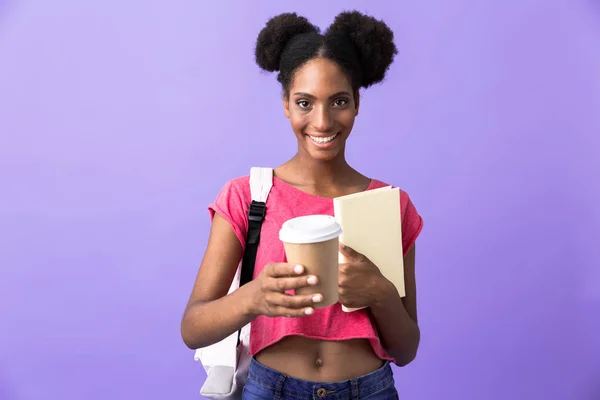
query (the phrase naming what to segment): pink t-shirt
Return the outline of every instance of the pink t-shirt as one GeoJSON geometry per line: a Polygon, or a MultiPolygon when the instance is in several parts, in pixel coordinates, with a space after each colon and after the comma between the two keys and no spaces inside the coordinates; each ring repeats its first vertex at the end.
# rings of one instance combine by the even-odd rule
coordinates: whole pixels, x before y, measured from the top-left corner
{"type": "MultiPolygon", "coordinates": [[[[287,336],[295,335],[324,340],[344,340],[362,338],[369,340],[376,355],[382,359],[395,361],[382,346],[368,309],[364,309],[349,313],[342,311],[340,303],[316,310],[313,315],[297,318],[259,316],[252,321],[251,328],[249,352],[253,355],[287,336]]],[[[284,247],[278,236],[282,224],[289,219],[300,216],[315,214],[333,215],[333,200],[308,194],[275,177],[268,197],[266,215],[262,225],[261,236],[257,254],[254,272],[254,279],[266,264],[274,262],[286,262],[284,247]]],[[[215,211],[231,224],[244,250],[248,224],[247,217],[251,196],[249,184],[249,175],[228,181],[209,208],[212,221],[215,211]]],[[[405,191],[401,191],[400,201],[403,238],[403,250],[405,255],[413,245],[423,226],[423,221],[405,191]]],[[[389,185],[377,180],[372,180],[367,190],[371,190],[389,185]]]]}

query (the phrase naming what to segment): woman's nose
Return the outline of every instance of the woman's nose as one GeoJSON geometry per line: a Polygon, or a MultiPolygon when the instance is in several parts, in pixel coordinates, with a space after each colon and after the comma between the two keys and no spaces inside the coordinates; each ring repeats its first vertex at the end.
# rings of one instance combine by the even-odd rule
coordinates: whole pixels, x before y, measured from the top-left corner
{"type": "Polygon", "coordinates": [[[313,117],[312,126],[318,131],[322,132],[326,132],[330,130],[333,126],[333,119],[330,114],[328,107],[320,107],[315,110],[313,117]]]}

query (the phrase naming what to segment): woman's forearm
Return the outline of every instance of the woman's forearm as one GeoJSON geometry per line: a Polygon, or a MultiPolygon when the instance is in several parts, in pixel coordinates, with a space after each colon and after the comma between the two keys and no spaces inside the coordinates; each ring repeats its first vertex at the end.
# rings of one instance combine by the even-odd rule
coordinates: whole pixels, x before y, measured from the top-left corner
{"type": "Polygon", "coordinates": [[[377,302],[371,306],[371,312],[375,320],[382,343],[384,347],[392,357],[395,357],[397,366],[403,366],[408,364],[415,358],[420,340],[420,331],[418,325],[410,316],[407,312],[396,288],[389,280],[382,281],[377,302]]]}
{"type": "Polygon", "coordinates": [[[216,300],[207,302],[199,301],[190,304],[187,308],[182,319],[181,326],[181,332],[184,343],[191,349],[196,349],[206,347],[222,340],[252,321],[256,317],[252,312],[252,281],[232,293],[216,300]]]}

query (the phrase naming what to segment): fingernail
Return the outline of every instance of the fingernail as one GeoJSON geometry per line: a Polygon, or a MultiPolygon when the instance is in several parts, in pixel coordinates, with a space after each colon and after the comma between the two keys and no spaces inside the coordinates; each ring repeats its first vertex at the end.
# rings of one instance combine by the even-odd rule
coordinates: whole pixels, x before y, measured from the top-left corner
{"type": "Polygon", "coordinates": [[[307,280],[308,284],[313,285],[317,283],[317,277],[315,276],[309,276],[307,280]]]}
{"type": "Polygon", "coordinates": [[[306,316],[307,315],[309,315],[313,314],[314,310],[311,308],[307,308],[305,311],[306,316]]]}
{"type": "Polygon", "coordinates": [[[301,274],[303,271],[303,266],[301,265],[296,265],[294,268],[294,272],[298,274],[301,274]]]}
{"type": "Polygon", "coordinates": [[[340,243],[340,247],[345,248],[346,246],[342,243],[340,243]]]}
{"type": "Polygon", "coordinates": [[[317,294],[312,297],[313,302],[316,303],[321,302],[323,300],[323,296],[321,294],[317,294]]]}

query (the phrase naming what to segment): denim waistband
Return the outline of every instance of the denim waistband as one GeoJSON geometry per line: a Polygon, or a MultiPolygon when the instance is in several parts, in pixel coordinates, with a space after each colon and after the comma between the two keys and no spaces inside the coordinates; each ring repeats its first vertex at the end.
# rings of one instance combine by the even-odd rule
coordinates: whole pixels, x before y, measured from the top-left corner
{"type": "Polygon", "coordinates": [[[252,358],[248,373],[248,380],[265,388],[272,390],[280,396],[284,396],[295,397],[305,399],[308,397],[319,398],[326,400],[347,399],[359,399],[394,385],[394,379],[392,370],[388,360],[380,369],[367,374],[347,380],[338,382],[317,382],[307,381],[287,376],[260,363],[252,358]]]}

